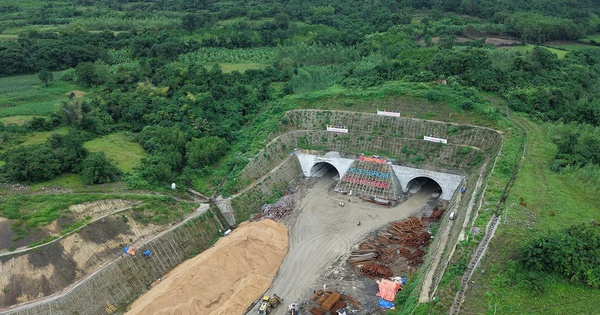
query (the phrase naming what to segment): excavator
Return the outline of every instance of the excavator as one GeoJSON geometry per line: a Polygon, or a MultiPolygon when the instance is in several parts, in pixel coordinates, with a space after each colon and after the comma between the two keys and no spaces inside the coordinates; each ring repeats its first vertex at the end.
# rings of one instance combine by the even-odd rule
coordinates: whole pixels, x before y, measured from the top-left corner
{"type": "Polygon", "coordinates": [[[261,303],[258,310],[258,314],[263,315],[269,314],[273,308],[277,307],[277,306],[284,300],[277,295],[278,294],[273,294],[273,296],[264,295],[262,299],[261,298],[261,303]]]}

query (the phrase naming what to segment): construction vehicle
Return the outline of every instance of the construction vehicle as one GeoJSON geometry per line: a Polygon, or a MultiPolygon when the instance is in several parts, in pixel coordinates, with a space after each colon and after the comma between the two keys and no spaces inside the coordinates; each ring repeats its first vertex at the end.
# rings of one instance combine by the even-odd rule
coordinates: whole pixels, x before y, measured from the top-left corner
{"type": "Polygon", "coordinates": [[[299,313],[299,307],[297,303],[293,303],[288,305],[288,315],[298,315],[299,313]]]}
{"type": "Polygon", "coordinates": [[[283,300],[282,298],[275,294],[272,296],[265,295],[261,300],[261,303],[258,310],[258,314],[265,315],[265,314],[269,314],[273,308],[277,307],[283,300]]]}

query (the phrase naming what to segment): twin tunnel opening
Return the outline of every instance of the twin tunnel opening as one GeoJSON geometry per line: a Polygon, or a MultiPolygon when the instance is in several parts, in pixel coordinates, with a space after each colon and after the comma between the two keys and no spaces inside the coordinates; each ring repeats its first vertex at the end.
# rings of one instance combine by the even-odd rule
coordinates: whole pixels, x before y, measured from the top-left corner
{"type": "MultiPolygon", "coordinates": [[[[407,193],[416,193],[420,191],[425,191],[431,193],[437,193],[442,194],[442,188],[440,184],[433,179],[429,177],[423,176],[419,176],[409,180],[406,184],[406,187],[402,187],[403,191],[407,193]]],[[[318,162],[313,165],[310,171],[310,177],[322,177],[330,179],[338,178],[336,179],[341,180],[341,175],[338,169],[333,165],[327,162],[318,162]]]]}

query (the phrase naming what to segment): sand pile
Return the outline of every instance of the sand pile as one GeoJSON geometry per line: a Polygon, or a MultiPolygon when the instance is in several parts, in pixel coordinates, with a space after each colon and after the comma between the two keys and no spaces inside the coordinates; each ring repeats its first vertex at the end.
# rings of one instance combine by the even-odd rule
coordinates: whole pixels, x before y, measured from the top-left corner
{"type": "Polygon", "coordinates": [[[211,248],[191,259],[184,262],[169,273],[154,287],[135,301],[127,314],[161,314],[228,315],[243,314],[251,303],[258,299],[269,287],[288,250],[288,232],[285,226],[270,220],[263,220],[258,222],[243,223],[228,236],[222,238],[211,248]]]}

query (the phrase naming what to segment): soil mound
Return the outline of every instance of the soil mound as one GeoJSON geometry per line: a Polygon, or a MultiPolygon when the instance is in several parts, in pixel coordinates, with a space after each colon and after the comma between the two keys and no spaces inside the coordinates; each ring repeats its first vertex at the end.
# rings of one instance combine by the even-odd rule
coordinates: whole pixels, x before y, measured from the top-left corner
{"type": "Polygon", "coordinates": [[[213,247],[181,264],[163,278],[161,282],[134,302],[127,314],[196,314],[227,315],[244,314],[247,307],[260,297],[271,285],[272,280],[288,251],[288,232],[285,225],[269,220],[263,220],[258,222],[243,223],[228,236],[220,239],[213,247]]]}

